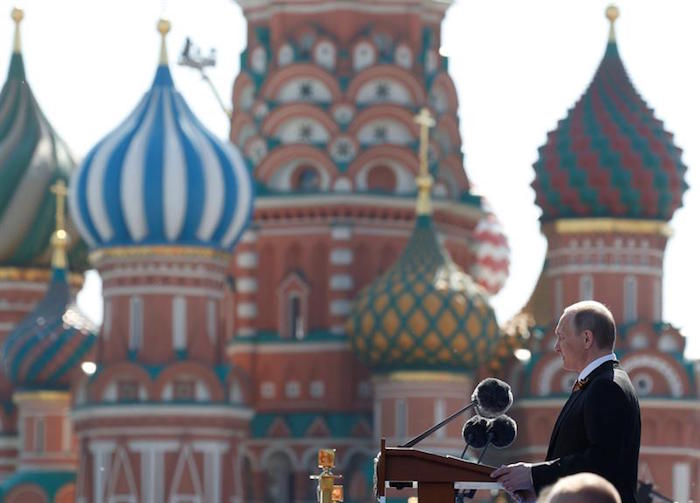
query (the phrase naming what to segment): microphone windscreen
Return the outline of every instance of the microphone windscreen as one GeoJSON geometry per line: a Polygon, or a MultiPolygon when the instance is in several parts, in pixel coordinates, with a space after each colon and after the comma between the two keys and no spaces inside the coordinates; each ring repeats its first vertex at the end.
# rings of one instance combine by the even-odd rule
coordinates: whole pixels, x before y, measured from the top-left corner
{"type": "Polygon", "coordinates": [[[489,418],[494,418],[503,414],[509,409],[513,402],[513,397],[510,386],[506,383],[496,378],[487,378],[480,382],[476,387],[471,397],[476,406],[477,411],[479,415],[489,418]]]}
{"type": "Polygon", "coordinates": [[[498,448],[504,448],[510,446],[516,438],[517,432],[517,424],[513,419],[506,415],[502,415],[492,420],[488,431],[491,437],[491,443],[498,448]]]}
{"type": "Polygon", "coordinates": [[[488,442],[488,432],[489,421],[481,416],[474,416],[467,421],[466,421],[463,427],[462,432],[463,437],[466,444],[477,449],[483,448],[488,442]]]}

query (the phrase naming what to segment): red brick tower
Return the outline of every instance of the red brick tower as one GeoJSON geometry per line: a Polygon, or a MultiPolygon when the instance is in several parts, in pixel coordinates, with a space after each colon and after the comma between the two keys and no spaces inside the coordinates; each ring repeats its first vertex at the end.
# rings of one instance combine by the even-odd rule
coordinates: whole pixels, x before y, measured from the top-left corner
{"type": "Polygon", "coordinates": [[[542,213],[542,228],[549,245],[543,271],[531,299],[519,317],[530,323],[532,357],[528,365],[514,367],[514,382],[519,382],[520,454],[538,460],[544,456],[554,420],[576,376],[562,370],[560,357],[553,352],[554,340],[553,327],[566,306],[580,300],[595,298],[609,306],[619,326],[615,351],[639,392],[642,415],[642,442],[639,472],[640,480],[653,482],[662,493],[681,501],[699,498],[700,487],[691,488],[692,475],[698,473],[698,458],[686,447],[698,441],[697,389],[692,364],[682,358],[685,342],[678,330],[662,320],[662,290],[664,250],[671,231],[668,222],[680,204],[686,187],[680,150],[630,82],[619,55],[614,30],[617,8],[609,7],[606,13],[611,23],[610,36],[603,59],[588,89],[548,138],[535,165],[536,178],[533,184],[542,213]]]}
{"type": "Polygon", "coordinates": [[[248,371],[254,384],[253,397],[256,413],[251,429],[253,437],[246,444],[246,460],[253,474],[251,488],[257,498],[276,497],[283,501],[313,499],[313,486],[307,481],[318,448],[330,444],[337,448],[339,468],[350,480],[364,477],[363,490],[368,486],[362,467],[377,450],[372,435],[372,394],[368,370],[355,360],[344,327],[356,294],[393,264],[408,241],[414,225],[419,126],[412,119],[421,107],[428,106],[437,121],[429,148],[430,170],[435,180],[433,195],[435,230],[456,263],[466,270],[474,263],[472,232],[483,215],[479,198],[472,195],[464,172],[455,87],[447,72],[447,60],[439,54],[441,22],[450,1],[422,1],[239,0],[248,23],[248,42],[233,89],[234,110],[230,137],[250,161],[258,188],[253,223],[234,253],[235,311],[229,355],[234,363],[248,371]]]}
{"type": "Polygon", "coordinates": [[[80,384],[75,393],[74,423],[80,446],[80,467],[77,485],[77,501],[96,503],[123,501],[156,503],[181,501],[240,502],[243,498],[239,449],[240,438],[247,436],[251,410],[247,407],[248,391],[246,378],[226,361],[224,319],[229,254],[250,219],[253,198],[252,183],[246,164],[234,147],[218,139],[202,126],[176,90],[168,66],[165,38],[171,23],[162,19],[157,26],[163,37],[160,61],[152,86],[129,117],[90,152],[71,181],[71,208],[82,235],[93,249],[92,260],[102,277],[105,318],[97,346],[96,372],[80,384]]]}

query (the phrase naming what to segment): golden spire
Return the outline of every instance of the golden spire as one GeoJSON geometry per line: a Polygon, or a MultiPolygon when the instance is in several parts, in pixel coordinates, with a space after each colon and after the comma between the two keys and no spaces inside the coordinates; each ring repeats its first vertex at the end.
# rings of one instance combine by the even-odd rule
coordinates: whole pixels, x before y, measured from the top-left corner
{"type": "Polygon", "coordinates": [[[619,10],[617,6],[612,4],[607,7],[605,14],[610,22],[609,38],[609,42],[615,42],[616,40],[614,25],[615,21],[619,16],[619,10]]]}
{"type": "Polygon", "coordinates": [[[65,227],[65,199],[68,192],[64,180],[58,180],[55,184],[51,186],[51,191],[56,197],[56,212],[55,219],[56,223],[55,227],[56,229],[51,238],[51,244],[53,248],[52,263],[52,268],[67,269],[67,260],[66,251],[68,244],[68,236],[65,227]]]}
{"type": "Polygon", "coordinates": [[[24,13],[22,9],[16,7],[11,10],[11,17],[15,23],[15,30],[13,50],[14,53],[21,53],[21,45],[20,28],[20,24],[24,16],[24,13]]]}
{"type": "Polygon", "coordinates": [[[416,210],[416,215],[430,215],[432,211],[431,208],[431,191],[433,179],[428,170],[429,129],[436,124],[428,109],[424,107],[419,114],[414,117],[414,121],[420,126],[419,170],[419,173],[416,179],[416,183],[418,190],[418,196],[416,210]]]}
{"type": "Polygon", "coordinates": [[[160,55],[159,64],[164,65],[168,64],[167,50],[166,43],[166,36],[172,27],[170,22],[167,18],[161,17],[157,24],[157,29],[161,35],[162,38],[161,43],[161,48],[160,55]]]}

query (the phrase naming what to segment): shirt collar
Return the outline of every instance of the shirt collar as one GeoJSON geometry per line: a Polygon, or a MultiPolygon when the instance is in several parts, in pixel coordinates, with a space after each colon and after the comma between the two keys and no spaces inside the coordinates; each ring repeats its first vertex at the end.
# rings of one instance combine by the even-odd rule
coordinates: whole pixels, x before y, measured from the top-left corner
{"type": "Polygon", "coordinates": [[[580,373],[578,377],[579,380],[583,380],[589,375],[597,368],[604,363],[608,361],[617,361],[616,355],[614,353],[610,353],[610,354],[600,357],[594,360],[587,365],[580,373]]]}

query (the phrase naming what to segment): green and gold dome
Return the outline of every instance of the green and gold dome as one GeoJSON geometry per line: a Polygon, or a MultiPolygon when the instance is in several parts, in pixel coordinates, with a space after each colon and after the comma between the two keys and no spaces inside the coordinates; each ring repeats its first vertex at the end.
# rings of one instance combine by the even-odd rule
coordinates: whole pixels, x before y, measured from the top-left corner
{"type": "Polygon", "coordinates": [[[432,219],[429,215],[420,215],[410,240],[399,260],[377,280],[359,293],[348,321],[348,329],[354,350],[363,362],[376,371],[415,370],[444,370],[463,371],[470,370],[489,360],[500,335],[496,318],[483,289],[456,265],[438,241],[432,219]]]}
{"type": "Polygon", "coordinates": [[[347,329],[353,348],[360,359],[375,372],[412,371],[470,371],[489,360],[500,338],[500,332],[494,312],[487,300],[487,293],[454,263],[446,250],[440,244],[433,224],[430,197],[433,180],[428,171],[428,131],[435,123],[426,108],[414,119],[421,126],[420,157],[420,171],[416,181],[418,192],[415,228],[407,246],[395,264],[375,281],[359,293],[347,322],[347,329]]]}
{"type": "MultiPolygon", "coordinates": [[[[49,270],[51,258],[50,240],[53,230],[53,221],[56,210],[55,201],[50,192],[50,187],[59,180],[66,182],[76,165],[67,147],[46,119],[26,79],[19,32],[19,27],[24,13],[19,9],[13,9],[12,16],[16,26],[13,52],[11,56],[7,78],[0,91],[0,229],[2,229],[0,241],[0,269],[15,268],[36,268],[49,270]]],[[[69,252],[72,265],[78,270],[84,270],[87,265],[87,249],[70,223],[67,230],[71,238],[72,247],[69,252]]]]}
{"type": "Polygon", "coordinates": [[[465,371],[473,369],[490,358],[500,335],[494,312],[488,302],[486,292],[454,263],[437,239],[432,218],[428,215],[419,215],[413,234],[401,257],[388,271],[359,294],[348,321],[348,329],[354,350],[363,362],[376,371],[418,370],[465,371]]]}

